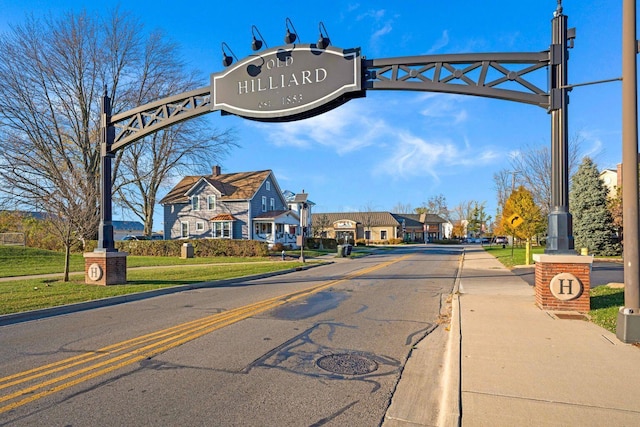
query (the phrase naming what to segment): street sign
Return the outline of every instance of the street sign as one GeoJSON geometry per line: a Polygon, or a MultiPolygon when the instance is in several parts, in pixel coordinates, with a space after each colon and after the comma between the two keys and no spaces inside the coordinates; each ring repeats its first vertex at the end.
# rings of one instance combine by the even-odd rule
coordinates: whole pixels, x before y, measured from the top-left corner
{"type": "Polygon", "coordinates": [[[211,74],[212,110],[219,110],[251,119],[266,121],[289,121],[314,116],[342,104],[350,99],[363,96],[360,49],[341,49],[334,47],[320,49],[313,45],[294,45],[275,48],[249,56],[220,73],[211,74]]]}
{"type": "Polygon", "coordinates": [[[508,218],[508,220],[509,224],[513,227],[516,228],[521,225],[524,221],[522,217],[519,214],[515,213],[508,218]]]}

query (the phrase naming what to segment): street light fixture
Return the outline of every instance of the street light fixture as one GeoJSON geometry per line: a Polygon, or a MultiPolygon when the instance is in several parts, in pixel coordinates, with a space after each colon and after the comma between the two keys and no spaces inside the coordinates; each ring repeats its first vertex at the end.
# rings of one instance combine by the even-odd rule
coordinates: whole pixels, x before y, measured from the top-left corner
{"type": "Polygon", "coordinates": [[[317,43],[317,47],[320,49],[325,49],[330,45],[330,41],[328,33],[322,21],[320,21],[319,24],[319,33],[320,31],[319,39],[317,43]],[[322,31],[324,28],[324,36],[322,31]]]}
{"type": "Polygon", "coordinates": [[[229,46],[224,42],[222,42],[221,47],[223,56],[223,60],[222,61],[224,67],[227,67],[233,63],[233,61],[234,57],[237,62],[239,60],[238,59],[229,46]],[[225,45],[227,49],[232,55],[233,55],[233,57],[228,55],[225,51],[225,45]]]}
{"type": "Polygon", "coordinates": [[[291,20],[287,17],[285,21],[286,31],[286,32],[284,40],[286,44],[292,44],[296,41],[297,37],[297,32],[291,20]],[[293,32],[290,31],[289,26],[290,25],[293,32]]]}
{"type": "Polygon", "coordinates": [[[268,46],[264,38],[258,29],[255,25],[252,25],[252,29],[251,27],[253,39],[252,44],[252,49],[253,51],[257,51],[261,49],[263,44],[268,48],[268,46]],[[256,39],[256,32],[260,38],[261,39],[256,39]]]}

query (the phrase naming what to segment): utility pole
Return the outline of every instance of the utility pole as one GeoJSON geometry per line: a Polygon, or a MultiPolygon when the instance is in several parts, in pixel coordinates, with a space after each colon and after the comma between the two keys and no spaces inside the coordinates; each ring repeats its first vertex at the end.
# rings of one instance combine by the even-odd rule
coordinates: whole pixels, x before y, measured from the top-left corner
{"type": "Polygon", "coordinates": [[[637,55],[639,46],[636,37],[636,0],[623,0],[622,45],[622,71],[623,75],[622,90],[622,157],[623,236],[624,282],[625,287],[624,298],[624,305],[618,313],[616,335],[623,342],[640,342],[640,297],[639,240],[638,161],[637,81],[637,55]]]}

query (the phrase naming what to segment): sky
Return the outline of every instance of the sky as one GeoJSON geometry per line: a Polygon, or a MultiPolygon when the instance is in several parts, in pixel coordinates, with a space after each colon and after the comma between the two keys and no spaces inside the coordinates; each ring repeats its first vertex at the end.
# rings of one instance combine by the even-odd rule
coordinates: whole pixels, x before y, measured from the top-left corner
{"type": "MultiPolygon", "coordinates": [[[[469,96],[432,93],[369,90],[365,98],[353,100],[323,115],[300,121],[284,123],[262,123],[213,112],[205,116],[217,129],[233,128],[239,146],[220,162],[223,173],[272,169],[281,189],[308,193],[316,213],[370,210],[390,211],[399,204],[419,207],[431,197],[443,194],[450,209],[466,201],[484,202],[487,214],[494,216],[497,208],[494,174],[510,166],[510,159],[524,151],[550,144],[550,115],[540,107],[501,100],[469,96]]],[[[360,47],[363,56],[369,59],[436,54],[507,52],[536,52],[547,50],[551,42],[551,21],[558,0],[460,0],[456,2],[417,1],[413,2],[365,1],[292,2],[272,1],[200,1],[178,2],[165,0],[126,2],[71,0],[0,0],[0,33],[24,21],[28,13],[38,17],[57,16],[67,11],[103,14],[117,6],[139,18],[147,31],[162,30],[168,39],[178,44],[186,64],[202,74],[202,87],[208,84],[210,74],[222,71],[221,43],[226,42],[240,60],[251,53],[251,26],[255,24],[270,48],[284,45],[285,19],[290,18],[302,43],[316,43],[320,21],[324,24],[333,45],[342,48],[360,47]]],[[[621,77],[621,36],[622,0],[564,0],[562,4],[570,27],[576,27],[575,47],[569,52],[569,84],[577,84],[621,77]]],[[[582,154],[590,156],[600,169],[613,168],[621,161],[621,82],[576,87],[570,94],[568,136],[582,140],[582,154]]],[[[129,213],[114,209],[114,219],[134,219],[129,213]]],[[[162,229],[161,209],[158,205],[154,229],[162,229]]],[[[536,76],[546,91],[546,70],[536,76]]],[[[211,169],[211,159],[203,159],[203,172],[211,169]]]]}

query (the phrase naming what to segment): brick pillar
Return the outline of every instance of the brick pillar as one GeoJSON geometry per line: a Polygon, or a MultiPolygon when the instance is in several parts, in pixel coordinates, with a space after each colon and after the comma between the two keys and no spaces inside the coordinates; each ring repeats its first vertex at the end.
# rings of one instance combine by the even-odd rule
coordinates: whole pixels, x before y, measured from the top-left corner
{"type": "Polygon", "coordinates": [[[85,284],[105,285],[126,284],[126,258],[129,253],[123,252],[108,252],[94,252],[84,253],[85,263],[85,284]]]}
{"type": "Polygon", "coordinates": [[[536,254],[534,258],[535,264],[535,292],[536,304],[544,310],[589,312],[590,308],[590,279],[593,256],[573,255],[558,255],[536,254]]]}

